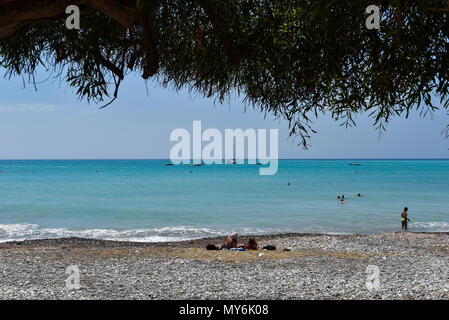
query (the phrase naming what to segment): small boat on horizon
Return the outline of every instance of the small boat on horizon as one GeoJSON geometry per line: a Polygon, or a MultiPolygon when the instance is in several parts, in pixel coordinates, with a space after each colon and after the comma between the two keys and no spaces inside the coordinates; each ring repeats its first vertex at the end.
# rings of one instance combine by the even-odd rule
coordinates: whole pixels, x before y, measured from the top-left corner
{"type": "Polygon", "coordinates": [[[192,164],[187,165],[190,167],[196,167],[201,166],[204,164],[202,163],[195,163],[197,164],[194,163],[192,164]]]}
{"type": "Polygon", "coordinates": [[[349,163],[350,166],[359,166],[362,164],[358,163],[349,163]]]}

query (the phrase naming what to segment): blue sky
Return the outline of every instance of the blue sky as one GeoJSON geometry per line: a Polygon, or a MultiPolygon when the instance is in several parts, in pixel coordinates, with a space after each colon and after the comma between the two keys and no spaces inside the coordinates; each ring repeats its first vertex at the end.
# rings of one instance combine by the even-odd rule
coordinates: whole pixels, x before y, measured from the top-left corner
{"type": "MultiPolygon", "coordinates": [[[[84,101],[79,101],[72,90],[64,83],[49,80],[38,85],[38,92],[29,84],[23,87],[22,79],[18,77],[9,80],[0,77],[0,159],[67,159],[168,158],[170,150],[174,143],[169,141],[170,132],[178,127],[192,131],[192,121],[201,119],[203,129],[212,128],[223,130],[227,128],[279,129],[279,158],[449,158],[449,141],[441,137],[441,131],[449,122],[449,117],[443,112],[436,113],[433,118],[422,119],[415,115],[408,119],[395,119],[381,137],[365,114],[358,117],[357,127],[345,129],[325,115],[316,120],[313,126],[319,132],[312,137],[310,150],[304,150],[288,137],[288,123],[284,120],[274,120],[271,116],[266,119],[257,111],[249,110],[245,113],[242,103],[236,99],[229,104],[213,104],[214,100],[189,95],[187,91],[177,92],[159,87],[152,83],[148,84],[148,94],[143,80],[137,75],[127,77],[120,90],[118,100],[107,108],[99,110],[99,105],[90,105],[84,101]]],[[[39,72],[37,80],[47,79],[48,75],[44,72],[39,72]]],[[[4,71],[0,70],[3,77],[4,71]]]]}

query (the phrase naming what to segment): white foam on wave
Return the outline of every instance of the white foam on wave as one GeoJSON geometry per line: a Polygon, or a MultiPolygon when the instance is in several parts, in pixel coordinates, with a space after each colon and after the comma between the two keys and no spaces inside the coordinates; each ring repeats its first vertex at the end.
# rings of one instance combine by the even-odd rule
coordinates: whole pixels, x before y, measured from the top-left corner
{"type": "Polygon", "coordinates": [[[32,235],[36,233],[38,229],[38,225],[34,224],[0,224],[0,239],[9,236],[14,236],[21,237],[28,236],[32,235]]]}
{"type": "MultiPolygon", "coordinates": [[[[260,228],[246,228],[223,230],[218,230],[207,228],[201,228],[189,226],[171,226],[155,228],[127,229],[128,230],[105,229],[98,228],[94,229],[74,230],[63,228],[41,228],[35,224],[0,224],[0,242],[15,241],[38,239],[49,239],[74,237],[107,240],[142,242],[167,242],[189,240],[208,237],[223,236],[236,233],[243,235],[263,235],[284,233],[289,232],[306,233],[341,234],[349,234],[345,232],[334,232],[323,230],[319,228],[305,228],[301,230],[291,230],[270,228],[264,229],[260,228]]],[[[410,224],[410,229],[415,231],[434,232],[449,232],[449,222],[414,222],[410,224]]]]}
{"type": "Polygon", "coordinates": [[[409,225],[410,227],[419,231],[420,230],[432,232],[449,232],[449,223],[447,222],[429,221],[431,222],[422,222],[416,221],[418,222],[411,222],[409,225]]]}
{"type": "Polygon", "coordinates": [[[236,233],[245,235],[270,234],[289,232],[288,230],[274,229],[245,228],[222,230],[217,230],[209,228],[201,228],[189,226],[171,226],[155,228],[129,229],[125,230],[107,229],[96,228],[96,229],[73,230],[65,228],[41,228],[35,224],[0,224],[0,242],[39,239],[50,239],[75,237],[96,239],[122,241],[149,242],[183,241],[208,237],[223,236],[236,233]]]}
{"type": "Polygon", "coordinates": [[[154,228],[132,229],[125,230],[105,229],[96,229],[72,230],[65,228],[40,228],[35,224],[0,224],[0,242],[25,240],[28,239],[45,239],[75,237],[109,240],[124,241],[155,242],[178,241],[222,235],[222,232],[206,228],[198,228],[187,226],[181,226],[154,228]]]}

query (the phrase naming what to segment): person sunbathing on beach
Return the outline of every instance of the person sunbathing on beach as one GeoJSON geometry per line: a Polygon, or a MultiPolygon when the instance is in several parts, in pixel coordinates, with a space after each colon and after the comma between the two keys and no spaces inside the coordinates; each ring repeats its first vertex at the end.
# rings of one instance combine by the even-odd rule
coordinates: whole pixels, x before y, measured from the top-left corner
{"type": "Polygon", "coordinates": [[[250,238],[246,244],[244,246],[245,249],[250,250],[259,250],[259,246],[258,245],[254,238],[250,238]]]}
{"type": "Polygon", "coordinates": [[[411,220],[409,219],[408,219],[407,215],[408,209],[409,208],[405,207],[401,215],[402,230],[403,229],[407,230],[407,222],[411,220]]]}
{"type": "Polygon", "coordinates": [[[226,237],[225,244],[221,247],[225,249],[237,248],[237,234],[234,235],[226,237]]]}

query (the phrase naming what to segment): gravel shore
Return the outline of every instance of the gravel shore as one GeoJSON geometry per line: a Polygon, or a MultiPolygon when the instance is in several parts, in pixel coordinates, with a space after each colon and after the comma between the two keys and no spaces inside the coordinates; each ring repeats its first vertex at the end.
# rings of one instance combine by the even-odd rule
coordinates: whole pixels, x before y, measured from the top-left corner
{"type": "MultiPolygon", "coordinates": [[[[370,235],[344,235],[288,234],[255,237],[261,246],[269,244],[277,246],[275,251],[230,252],[226,251],[205,251],[206,244],[221,244],[224,239],[216,238],[167,243],[144,243],[108,241],[73,238],[0,243],[0,299],[449,299],[449,233],[423,233],[399,232],[370,235]],[[79,290],[70,286],[70,270],[76,270],[80,273],[79,290]],[[293,251],[282,251],[286,247],[290,247],[293,251]]],[[[240,237],[239,242],[245,241],[248,237],[240,237]]]]}

